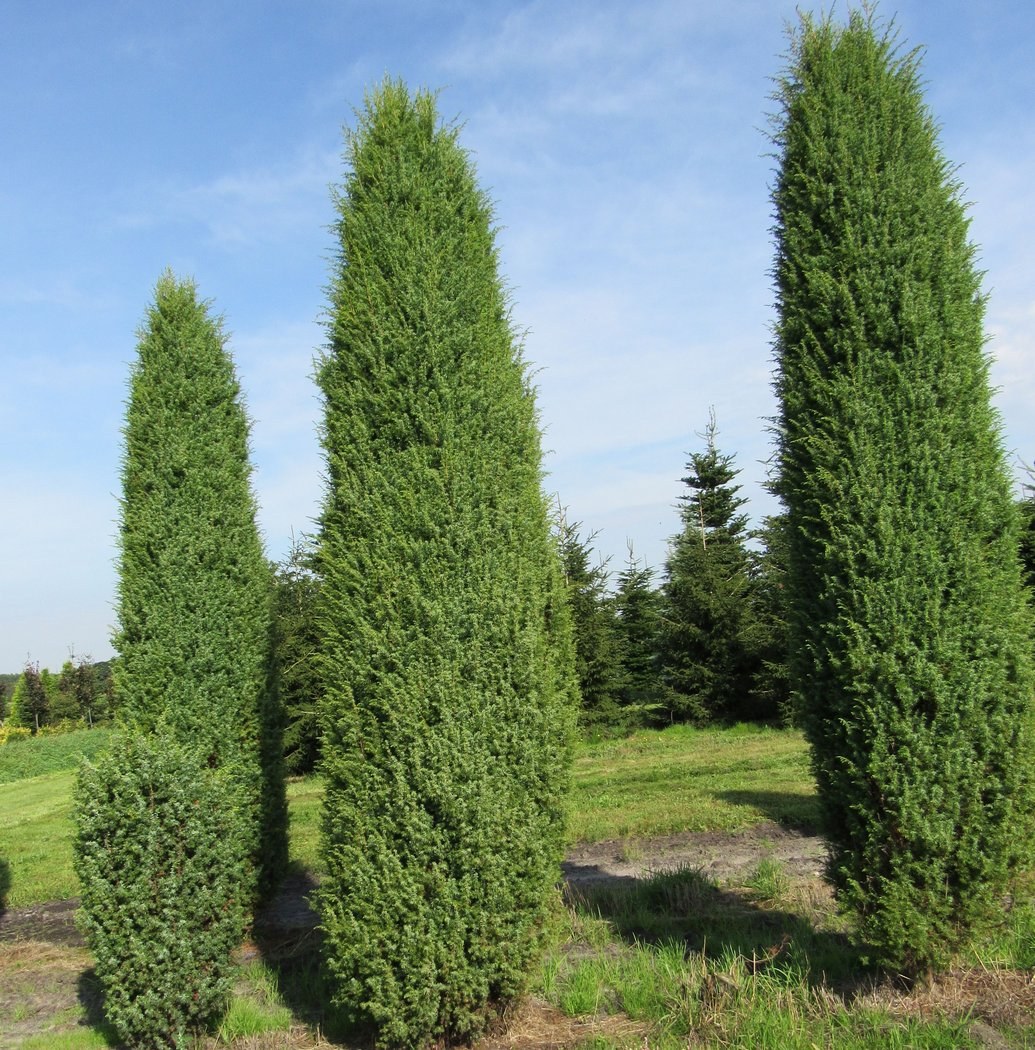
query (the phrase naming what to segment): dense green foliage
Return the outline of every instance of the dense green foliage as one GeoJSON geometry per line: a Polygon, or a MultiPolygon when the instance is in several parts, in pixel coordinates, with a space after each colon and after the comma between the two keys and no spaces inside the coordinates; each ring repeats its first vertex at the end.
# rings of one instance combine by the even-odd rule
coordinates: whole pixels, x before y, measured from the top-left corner
{"type": "Polygon", "coordinates": [[[621,669],[613,599],[608,589],[609,577],[606,565],[593,562],[592,535],[586,541],[579,535],[580,523],[569,522],[562,516],[557,526],[557,538],[571,615],[575,649],[575,665],[581,698],[580,721],[586,727],[621,724],[617,692],[620,686],[621,669]]]}
{"type": "Polygon", "coordinates": [[[789,671],[789,631],[787,617],[787,521],[782,513],[765,518],[753,535],[759,546],[752,552],[753,568],[752,607],[755,654],[754,678],[751,687],[753,708],[757,717],[790,725],[799,724],[799,714],[792,699],[789,671]]]}
{"type": "Polygon", "coordinates": [[[83,764],[76,788],[74,862],[82,893],[79,919],[93,954],[96,972],[104,991],[104,1014],[126,1044],[136,1047],[182,1046],[187,1035],[221,1014],[233,988],[233,953],[243,938],[246,903],[240,892],[244,880],[245,852],[235,811],[236,782],[229,777],[231,769],[211,770],[206,752],[181,747],[177,735],[158,729],[155,733],[118,734],[96,762],[83,764]]]}
{"type": "Polygon", "coordinates": [[[331,291],[329,345],[319,368],[328,481],[320,545],[326,877],[319,896],[329,966],[341,1002],[357,1022],[374,1025],[380,1044],[407,1046],[471,1035],[522,989],[537,953],[558,874],[570,728],[576,696],[567,605],[540,479],[540,439],[533,396],[498,277],[491,208],[451,127],[439,125],[434,97],[388,81],[371,95],[348,142],[346,182],[337,202],[340,245],[331,291]]]}
{"type": "Polygon", "coordinates": [[[296,776],[310,772],[315,768],[319,752],[318,701],[320,689],[317,657],[319,637],[316,621],[319,578],[316,572],[314,543],[308,536],[294,542],[285,560],[274,567],[275,591],[273,604],[275,659],[278,675],[278,691],[284,713],[285,724],[283,743],[287,770],[296,776]]]}
{"type": "Polygon", "coordinates": [[[629,727],[665,720],[665,707],[659,700],[662,694],[658,648],[661,619],[661,592],[654,586],[652,570],[637,559],[630,544],[626,566],[617,574],[613,599],[615,618],[614,626],[618,659],[618,695],[621,724],[629,727]]]}
{"type": "Polygon", "coordinates": [[[271,573],[256,525],[248,447],[249,426],[221,325],[198,297],[193,282],[162,276],[140,333],[137,359],[132,369],[126,427],[120,533],[116,689],[125,720],[147,731],[163,720],[183,740],[202,749],[211,765],[231,767],[243,789],[245,833],[260,889],[269,889],[286,863],[286,811],[283,798],[280,714],[271,670],[271,573]]]}
{"type": "Polygon", "coordinates": [[[664,692],[662,701],[674,721],[734,720],[757,715],[750,702],[757,662],[750,554],[746,548],[747,517],[739,511],[746,501],[740,496],[732,457],[719,452],[716,442],[716,426],[713,414],[705,433],[706,449],[690,455],[687,475],[682,479],[689,491],[679,498],[682,530],[672,538],[665,569],[660,646],[664,692]]]}
{"type": "Polygon", "coordinates": [[[833,853],[829,868],[842,904],[855,912],[878,960],[907,974],[941,966],[999,904],[1011,867],[1029,852],[1029,782],[1032,770],[1030,632],[1018,564],[1016,514],[990,392],[982,329],[984,304],[959,185],[939,147],[933,119],[923,102],[916,54],[899,53],[894,38],[865,14],[853,13],[846,27],[803,15],[780,88],[775,138],[782,157],[775,186],[779,482],[788,517],[788,593],[793,683],[800,697],[833,853]]]}
{"type": "Polygon", "coordinates": [[[10,725],[28,729],[35,733],[49,722],[51,714],[51,698],[38,665],[30,662],[26,666],[14,685],[7,720],[10,725]]]}

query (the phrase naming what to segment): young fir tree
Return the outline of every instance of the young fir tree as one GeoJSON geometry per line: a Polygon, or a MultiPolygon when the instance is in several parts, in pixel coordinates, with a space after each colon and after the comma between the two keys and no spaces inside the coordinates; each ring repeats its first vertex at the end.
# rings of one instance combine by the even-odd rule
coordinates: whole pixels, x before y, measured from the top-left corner
{"type": "Polygon", "coordinates": [[[757,659],[751,691],[756,719],[796,726],[801,722],[791,696],[789,669],[789,635],[786,606],[787,572],[787,525],[785,515],[777,514],[765,518],[760,528],[753,533],[760,546],[752,552],[754,585],[752,589],[753,616],[757,659]]]}
{"type": "Polygon", "coordinates": [[[569,523],[562,514],[557,527],[557,539],[567,591],[575,644],[575,664],[581,697],[581,722],[587,726],[617,726],[621,721],[617,698],[620,672],[613,602],[608,590],[609,575],[605,564],[593,564],[592,534],[586,541],[579,534],[580,523],[569,523]]]}
{"type": "Polygon", "coordinates": [[[779,481],[788,516],[788,594],[793,682],[801,700],[832,851],[830,871],[842,905],[856,913],[878,959],[902,973],[921,974],[946,963],[953,950],[997,910],[1010,871],[1027,850],[1029,782],[1032,765],[1030,635],[1017,551],[1017,519],[983,352],[983,300],[959,184],[938,145],[935,124],[923,101],[916,53],[901,54],[892,33],[856,11],[845,26],[803,15],[780,88],[775,138],[782,157],[775,187],[779,481]]]}
{"type": "Polygon", "coordinates": [[[279,691],[285,719],[284,748],[287,769],[295,775],[311,772],[317,764],[319,752],[318,700],[320,691],[318,663],[319,632],[316,621],[320,582],[315,570],[316,553],[314,540],[305,536],[293,542],[286,559],[274,567],[275,591],[274,598],[275,646],[279,691]]]}
{"type": "Polygon", "coordinates": [[[339,251],[332,285],[328,347],[318,372],[325,403],[324,442],[329,483],[321,529],[324,817],[323,849],[327,873],[319,898],[329,968],[340,1000],[357,1023],[373,1025],[381,1045],[418,1046],[435,1040],[468,1038],[520,991],[537,956],[555,888],[562,843],[562,806],[576,694],[570,624],[548,508],[541,491],[540,437],[533,396],[499,277],[491,207],[452,128],[439,123],[434,97],[387,80],[368,97],[356,130],[347,137],[348,174],[337,202],[339,251]]]}
{"type": "Polygon", "coordinates": [[[745,501],[740,495],[732,456],[721,453],[716,444],[716,421],[712,412],[705,435],[706,449],[690,456],[687,476],[682,479],[690,491],[681,497],[682,531],[672,538],[666,566],[661,641],[662,673],[667,705],[674,720],[704,721],[742,717],[750,705],[749,700],[756,660],[752,637],[751,562],[746,545],[747,517],[739,512],[745,501]]]}
{"type": "Polygon", "coordinates": [[[210,766],[233,766],[242,791],[245,835],[261,891],[269,890],[286,864],[286,822],[277,700],[271,685],[270,650],[272,579],[256,523],[248,449],[249,425],[222,329],[192,284],[167,273],[160,280],[139,337],[138,356],[132,371],[126,424],[120,535],[116,686],[124,720],[150,732],[161,720],[186,743],[197,748],[210,766]]]}
{"type": "Polygon", "coordinates": [[[660,699],[662,694],[658,651],[661,616],[661,592],[653,585],[653,571],[637,559],[630,543],[626,566],[617,574],[614,598],[615,624],[619,662],[619,678],[618,697],[622,712],[622,720],[625,725],[634,726],[663,720],[664,709],[660,699]]]}

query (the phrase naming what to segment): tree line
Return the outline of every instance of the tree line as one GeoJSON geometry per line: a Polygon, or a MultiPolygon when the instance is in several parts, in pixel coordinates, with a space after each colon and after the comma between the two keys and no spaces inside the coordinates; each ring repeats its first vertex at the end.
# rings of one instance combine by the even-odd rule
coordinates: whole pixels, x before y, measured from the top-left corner
{"type": "Polygon", "coordinates": [[[732,458],[719,449],[714,417],[687,465],[680,520],[659,585],[632,553],[612,592],[586,538],[545,500],[536,402],[498,267],[492,210],[454,127],[440,122],[434,96],[388,79],[371,92],[346,139],[346,176],[338,192],[326,343],[318,362],[326,488],[318,529],[276,573],[261,551],[250,481],[248,422],[222,326],[191,281],[164,274],[141,326],[124,434],[115,684],[121,730],[110,752],[82,770],[76,792],[76,861],[85,927],[112,1025],[130,1045],[174,1045],[220,1013],[248,913],[274,890],[286,864],[283,740],[301,763],[317,748],[326,788],[322,827],[323,881],[317,894],[330,994],[360,1034],[387,1048],[472,1039],[522,992],[548,932],[561,855],[564,801],[575,725],[769,717],[792,711],[807,735],[832,858],[827,874],[875,959],[906,980],[930,976],[991,923],[1014,875],[1030,863],[1033,825],[1032,624],[1019,554],[1022,533],[990,393],[982,330],[983,302],[960,189],[921,94],[918,60],[866,11],[842,24],[802,14],[777,91],[775,213],[777,493],[784,511],[763,526],[762,554],[753,554],[732,458]]]}
{"type": "Polygon", "coordinates": [[[26,730],[33,734],[45,729],[56,730],[83,726],[89,728],[113,718],[116,704],[110,661],[94,662],[88,657],[71,655],[56,674],[34,662],[27,662],[21,674],[5,676],[8,680],[0,682],[0,723],[6,727],[26,730]]]}

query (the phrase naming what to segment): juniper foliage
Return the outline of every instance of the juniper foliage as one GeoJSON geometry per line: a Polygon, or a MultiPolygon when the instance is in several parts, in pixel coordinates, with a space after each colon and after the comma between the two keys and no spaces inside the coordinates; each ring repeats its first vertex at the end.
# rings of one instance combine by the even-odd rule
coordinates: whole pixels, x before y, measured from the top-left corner
{"type": "Polygon", "coordinates": [[[286,805],[283,786],[279,712],[270,659],[272,578],[257,526],[248,449],[249,425],[220,320],[213,318],[192,283],[166,273],[159,282],[139,335],[138,355],[132,370],[126,422],[120,531],[116,687],[124,720],[147,732],[163,721],[183,741],[202,749],[210,765],[232,767],[243,789],[245,834],[260,891],[273,886],[286,863],[286,805]]]}
{"type": "Polygon", "coordinates": [[[158,725],[153,732],[118,734],[94,764],[83,763],[75,790],[74,867],[83,891],[77,920],[86,935],[104,993],[104,1013],[124,1044],[134,1047],[168,1047],[185,1045],[223,1012],[231,994],[235,969],[232,956],[244,936],[246,903],[241,894],[246,859],[240,821],[235,817],[234,796],[240,788],[227,769],[211,769],[205,754],[184,746],[177,735],[158,725]]]}
{"type": "Polygon", "coordinates": [[[348,173],[337,201],[339,249],[331,291],[329,345],[319,366],[328,482],[320,540],[323,703],[324,851],[327,875],[319,896],[329,970],[355,1023],[374,1027],[380,1045],[412,1046],[471,1036],[523,989],[537,955],[557,881],[562,839],[562,805],[575,700],[571,632],[548,509],[541,490],[540,438],[533,395],[498,273],[491,208],[453,127],[439,123],[434,96],[388,80],[370,94],[347,141],[348,173]]]}
{"type": "Polygon", "coordinates": [[[893,29],[879,25],[871,14],[853,12],[845,25],[803,14],[780,85],[775,135],[781,161],[775,186],[779,493],[788,508],[787,582],[792,681],[800,699],[832,848],[830,872],[842,905],[856,914],[878,960],[901,973],[921,974],[938,968],[995,914],[1011,872],[1026,852],[1032,762],[1030,636],[1017,553],[1017,519],[983,352],[983,302],[960,184],[939,147],[936,126],[922,96],[918,54],[899,50],[893,29]]]}

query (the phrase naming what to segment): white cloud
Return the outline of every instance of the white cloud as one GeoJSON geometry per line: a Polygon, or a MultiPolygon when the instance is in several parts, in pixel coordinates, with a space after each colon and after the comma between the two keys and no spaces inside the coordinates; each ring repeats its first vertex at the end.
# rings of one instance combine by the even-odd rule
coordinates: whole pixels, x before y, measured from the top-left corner
{"type": "Polygon", "coordinates": [[[207,181],[187,186],[173,182],[157,187],[149,185],[141,196],[147,202],[124,208],[112,224],[118,229],[147,231],[169,224],[187,223],[202,226],[209,244],[222,250],[239,251],[298,241],[299,229],[316,236],[329,220],[329,186],[338,179],[342,165],[337,150],[311,146],[301,149],[291,161],[226,172],[207,181]]]}

